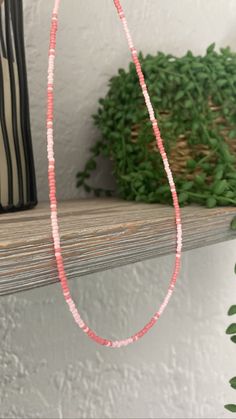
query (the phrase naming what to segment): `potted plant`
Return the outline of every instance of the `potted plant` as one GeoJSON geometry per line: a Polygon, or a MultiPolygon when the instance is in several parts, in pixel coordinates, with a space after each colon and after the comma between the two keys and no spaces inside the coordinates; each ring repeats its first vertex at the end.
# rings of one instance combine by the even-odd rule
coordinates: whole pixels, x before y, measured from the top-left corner
{"type": "MultiPolygon", "coordinates": [[[[207,50],[205,56],[194,56],[190,50],[181,58],[160,52],[156,55],[139,56],[158,119],[166,150],[174,176],[181,206],[195,202],[210,208],[219,205],[236,205],[236,55],[228,48],[223,48],[217,53],[213,43],[207,50]]],[[[96,157],[101,154],[113,160],[113,173],[117,182],[117,192],[122,199],[171,204],[171,195],[160,156],[155,143],[151,125],[139,86],[134,64],[132,62],[127,71],[120,69],[117,76],[111,78],[107,95],[99,101],[100,106],[93,120],[103,135],[90,150],[92,155],[87,162],[84,169],[77,174],[77,187],[83,186],[87,192],[93,192],[97,195],[104,194],[111,195],[114,191],[95,188],[87,183],[92,171],[96,169],[96,157]]]]}

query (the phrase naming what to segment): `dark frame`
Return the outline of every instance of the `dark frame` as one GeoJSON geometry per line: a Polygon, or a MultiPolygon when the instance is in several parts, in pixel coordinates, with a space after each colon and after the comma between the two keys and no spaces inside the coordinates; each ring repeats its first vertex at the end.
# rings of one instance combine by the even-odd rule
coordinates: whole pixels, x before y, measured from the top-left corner
{"type": "Polygon", "coordinates": [[[23,4],[21,0],[5,0],[0,9],[0,48],[1,52],[0,57],[0,122],[2,130],[7,166],[8,206],[3,206],[0,201],[0,212],[7,212],[28,209],[34,207],[37,203],[37,196],[35,171],[30,124],[30,117],[28,87],[24,40],[23,4]],[[3,70],[1,57],[8,59],[8,65],[11,95],[12,131],[17,167],[17,176],[19,199],[18,204],[14,203],[13,194],[13,180],[12,159],[9,140],[9,136],[7,131],[3,88],[4,90],[3,70]],[[23,176],[20,150],[19,127],[19,122],[17,113],[16,84],[14,66],[16,65],[18,74],[19,86],[18,85],[20,108],[18,114],[20,117],[20,127],[24,153],[25,177],[25,188],[26,192],[24,195],[23,186],[23,176]]]}

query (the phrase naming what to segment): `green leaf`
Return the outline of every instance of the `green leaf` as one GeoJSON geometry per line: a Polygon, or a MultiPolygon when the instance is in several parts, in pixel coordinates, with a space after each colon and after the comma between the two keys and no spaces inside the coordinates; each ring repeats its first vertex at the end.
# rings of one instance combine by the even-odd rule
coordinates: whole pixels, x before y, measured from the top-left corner
{"type": "Polygon", "coordinates": [[[164,186],[160,186],[157,190],[157,193],[160,193],[169,192],[170,188],[169,185],[162,185],[164,186]]]}
{"type": "Polygon", "coordinates": [[[215,194],[220,195],[224,192],[227,187],[227,182],[224,178],[224,180],[220,180],[215,183],[213,190],[215,194]]]}
{"type": "Polygon", "coordinates": [[[217,169],[217,170],[214,177],[216,181],[217,180],[221,180],[223,176],[224,172],[225,171],[221,168],[219,169],[217,169]]]}
{"type": "Polygon", "coordinates": [[[96,169],[96,164],[95,160],[90,160],[86,163],[85,168],[85,169],[91,171],[96,169]]]}
{"type": "Polygon", "coordinates": [[[195,120],[197,121],[194,121],[192,125],[192,129],[193,131],[197,131],[201,126],[202,125],[198,122],[200,121],[195,120]]]}
{"type": "Polygon", "coordinates": [[[191,89],[195,88],[195,84],[193,82],[189,82],[186,86],[187,91],[188,90],[193,90],[191,89]]]}
{"type": "Polygon", "coordinates": [[[229,198],[235,198],[235,194],[236,196],[235,192],[228,190],[225,194],[226,197],[229,198]]]}
{"type": "Polygon", "coordinates": [[[199,175],[196,175],[195,178],[197,184],[202,185],[205,183],[205,177],[207,177],[203,174],[199,175]]]}
{"type": "Polygon", "coordinates": [[[196,167],[197,163],[195,160],[191,159],[187,160],[186,164],[187,168],[192,169],[194,169],[196,167]]]}
{"type": "Polygon", "coordinates": [[[204,161],[206,162],[200,162],[200,165],[202,169],[206,172],[212,169],[212,167],[211,163],[204,161]]]}
{"type": "Polygon", "coordinates": [[[231,324],[228,328],[227,327],[226,334],[230,335],[233,334],[235,334],[236,332],[236,323],[231,324]]]}
{"type": "Polygon", "coordinates": [[[189,196],[187,192],[181,192],[179,195],[178,200],[180,204],[184,203],[188,200],[189,196]]]}
{"type": "Polygon", "coordinates": [[[215,48],[215,43],[212,43],[207,49],[207,54],[209,54],[213,52],[215,48]]]}
{"type": "Polygon", "coordinates": [[[222,52],[222,55],[226,56],[230,54],[230,47],[224,47],[220,48],[220,50],[221,54],[222,52]]]}
{"type": "Polygon", "coordinates": [[[84,178],[84,172],[78,172],[76,175],[77,178],[81,178],[80,177],[84,178]]]}
{"type": "Polygon", "coordinates": [[[232,388],[235,389],[236,389],[236,377],[233,377],[229,382],[232,388]]]}
{"type": "Polygon", "coordinates": [[[217,197],[217,205],[221,206],[225,206],[229,205],[229,200],[227,198],[223,197],[219,197],[218,199],[217,197]]]}
{"type": "Polygon", "coordinates": [[[235,172],[230,172],[226,174],[227,178],[232,179],[236,179],[236,172],[234,173],[235,172]]]}
{"type": "Polygon", "coordinates": [[[85,180],[81,180],[76,183],[77,188],[79,188],[83,185],[84,181],[85,180]]]}
{"type": "Polygon", "coordinates": [[[228,134],[228,138],[233,139],[235,139],[236,137],[236,130],[234,130],[230,131],[230,133],[228,134]]]}
{"type": "Polygon", "coordinates": [[[194,183],[192,182],[194,181],[189,181],[185,182],[182,186],[182,190],[184,191],[187,191],[192,189],[194,183]]]}
{"type": "Polygon", "coordinates": [[[236,413],[236,405],[232,404],[229,404],[224,406],[225,408],[226,409],[233,413],[236,413]]]}
{"type": "Polygon", "coordinates": [[[228,312],[228,314],[229,316],[234,315],[236,314],[236,305],[232,305],[234,306],[231,306],[228,312]]]}
{"type": "Polygon", "coordinates": [[[236,273],[236,265],[235,263],[234,270],[235,275],[236,273]]]}
{"type": "Polygon", "coordinates": [[[204,79],[208,78],[208,75],[202,72],[200,72],[199,74],[198,72],[198,77],[200,80],[204,80],[204,79]]]}
{"type": "Polygon", "coordinates": [[[204,64],[197,62],[193,62],[192,67],[195,69],[201,69],[205,68],[204,64]]]}
{"type": "Polygon", "coordinates": [[[184,91],[179,91],[176,95],[175,97],[175,101],[177,101],[181,99],[185,94],[185,92],[184,91]]]}
{"type": "Polygon", "coordinates": [[[231,222],[230,226],[231,230],[236,231],[236,215],[231,222]]]}
{"type": "Polygon", "coordinates": [[[217,85],[220,87],[222,87],[227,84],[227,80],[223,79],[219,79],[221,80],[217,80],[217,85]]]}
{"type": "Polygon", "coordinates": [[[231,337],[231,341],[236,344],[236,335],[235,335],[231,337]]]}
{"type": "Polygon", "coordinates": [[[91,187],[89,185],[85,184],[84,183],[84,188],[86,192],[91,192],[91,187]]]}
{"type": "Polygon", "coordinates": [[[212,147],[215,148],[216,148],[218,144],[218,140],[215,138],[210,138],[209,141],[212,147]]]}
{"type": "Polygon", "coordinates": [[[185,101],[184,104],[185,108],[190,109],[188,108],[192,108],[194,104],[192,100],[189,99],[185,101]]]}
{"type": "Polygon", "coordinates": [[[223,157],[227,163],[233,163],[235,161],[235,157],[229,150],[228,145],[227,147],[226,143],[222,143],[220,151],[223,157]]]}
{"type": "Polygon", "coordinates": [[[216,197],[209,197],[207,200],[206,204],[208,208],[214,208],[216,206],[217,202],[218,201],[214,198],[216,197]]]}
{"type": "Polygon", "coordinates": [[[226,117],[229,113],[230,112],[228,108],[223,108],[223,112],[226,117]]]}

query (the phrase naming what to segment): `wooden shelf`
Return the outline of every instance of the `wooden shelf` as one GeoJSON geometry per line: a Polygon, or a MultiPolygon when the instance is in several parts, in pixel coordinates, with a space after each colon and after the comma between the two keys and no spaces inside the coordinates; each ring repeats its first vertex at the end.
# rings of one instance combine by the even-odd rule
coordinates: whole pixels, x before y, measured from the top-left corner
{"type": "MultiPolygon", "coordinates": [[[[73,278],[159,256],[173,253],[175,249],[176,237],[173,208],[155,204],[147,204],[125,201],[114,198],[100,198],[64,202],[59,205],[60,224],[63,252],[68,278],[73,278]]],[[[53,253],[48,203],[41,203],[35,209],[22,212],[0,215],[0,295],[4,295],[50,284],[58,281],[56,266],[53,253]]],[[[183,249],[188,250],[236,238],[236,233],[230,229],[230,223],[236,214],[236,207],[221,207],[209,210],[199,206],[190,206],[182,209],[183,231],[183,249]]]]}

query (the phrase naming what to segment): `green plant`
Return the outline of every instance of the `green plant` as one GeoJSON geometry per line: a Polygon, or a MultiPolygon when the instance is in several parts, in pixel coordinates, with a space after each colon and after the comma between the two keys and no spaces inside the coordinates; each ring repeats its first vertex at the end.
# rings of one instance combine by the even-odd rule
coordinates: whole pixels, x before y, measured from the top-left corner
{"type": "MultiPolygon", "coordinates": [[[[227,335],[231,335],[231,341],[236,344],[236,323],[231,323],[229,327],[227,328],[226,333],[227,335]]],[[[225,405],[225,408],[231,412],[234,413],[236,413],[236,404],[227,404],[229,405],[225,405]]],[[[228,311],[228,315],[231,316],[232,316],[236,315],[236,305],[232,305],[228,311]]],[[[233,377],[229,382],[232,388],[236,390],[236,377],[233,377]]],[[[234,217],[231,223],[231,229],[235,231],[236,229],[236,217],[234,217]]],[[[234,272],[236,275],[236,265],[235,263],[234,272]]]]}
{"type": "MultiPolygon", "coordinates": [[[[236,131],[236,54],[226,47],[216,53],[214,44],[207,49],[205,56],[194,56],[190,50],[181,58],[159,52],[156,56],[148,55],[144,58],[140,52],[139,56],[159,123],[167,154],[171,159],[171,151],[179,152],[177,139],[185,136],[190,153],[184,160],[184,167],[181,173],[175,171],[174,176],[181,206],[193,202],[199,203],[211,208],[217,205],[236,205],[236,159],[231,147],[235,147],[236,131]]],[[[102,138],[90,149],[91,155],[83,170],[77,174],[77,187],[83,186],[87,192],[93,192],[98,196],[102,194],[112,195],[115,191],[89,186],[88,180],[92,172],[96,167],[96,158],[100,154],[113,160],[113,173],[116,179],[118,195],[124,199],[148,202],[172,203],[171,196],[160,156],[153,144],[154,136],[138,81],[134,64],[130,63],[128,71],[120,69],[117,76],[111,78],[107,95],[99,101],[100,105],[97,114],[93,116],[95,123],[102,133],[102,138]],[[134,130],[136,135],[135,141],[133,137],[134,130]]]]}
{"type": "MultiPolygon", "coordinates": [[[[231,341],[234,343],[236,343],[236,323],[232,323],[228,328],[227,327],[226,334],[231,335],[231,341]]],[[[236,404],[227,404],[229,405],[225,405],[225,408],[230,411],[234,413],[236,413],[236,404]]],[[[229,316],[236,315],[236,305],[232,305],[228,312],[228,314],[229,316]]],[[[232,388],[236,390],[236,377],[233,377],[229,382],[232,388]]]]}

